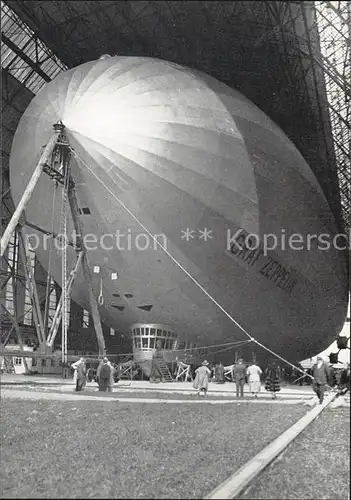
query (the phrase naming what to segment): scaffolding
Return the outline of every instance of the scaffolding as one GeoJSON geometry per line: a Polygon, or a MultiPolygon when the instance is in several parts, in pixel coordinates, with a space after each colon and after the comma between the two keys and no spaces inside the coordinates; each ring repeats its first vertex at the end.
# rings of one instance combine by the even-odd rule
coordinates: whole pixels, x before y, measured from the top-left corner
{"type": "MultiPolygon", "coordinates": [[[[100,356],[106,355],[106,351],[97,302],[93,292],[91,275],[83,239],[83,228],[80,218],[79,210],[75,192],[75,184],[70,172],[70,147],[65,136],[65,126],[60,122],[53,125],[54,133],[43,150],[39,160],[16,208],[1,237],[0,254],[4,257],[14,234],[19,239],[19,253],[25,272],[27,285],[29,290],[33,309],[33,318],[41,352],[48,355],[52,354],[52,346],[62,321],[62,363],[65,377],[68,364],[67,342],[68,322],[68,302],[72,286],[79,266],[82,266],[86,282],[88,286],[91,310],[98,343],[100,356]],[[62,258],[66,263],[62,268],[64,272],[61,295],[50,330],[47,332],[48,322],[44,321],[31,262],[28,261],[22,227],[25,222],[24,213],[28,203],[33,195],[40,176],[47,174],[57,185],[61,184],[64,203],[63,223],[66,223],[68,208],[70,211],[77,236],[76,251],[76,260],[68,277],[66,255],[67,251],[66,239],[62,249],[62,258]],[[55,169],[58,160],[60,170],[55,169]],[[24,222],[19,222],[24,215],[24,222]]],[[[12,314],[5,305],[1,304],[4,315],[7,315],[15,328],[20,346],[23,352],[23,344],[17,319],[18,313],[16,302],[17,295],[14,289],[13,300],[15,301],[12,314]]],[[[48,311],[49,294],[45,293],[46,311],[48,311]]],[[[16,282],[12,280],[13,288],[16,282]]],[[[67,234],[61,231],[61,235],[67,234]]]]}
{"type": "Polygon", "coordinates": [[[320,46],[324,65],[330,70],[324,72],[325,82],[331,123],[333,134],[335,155],[338,168],[338,175],[342,207],[346,229],[351,229],[351,166],[350,153],[351,135],[350,131],[351,125],[351,1],[316,1],[315,6],[317,23],[320,41],[320,46]]]}

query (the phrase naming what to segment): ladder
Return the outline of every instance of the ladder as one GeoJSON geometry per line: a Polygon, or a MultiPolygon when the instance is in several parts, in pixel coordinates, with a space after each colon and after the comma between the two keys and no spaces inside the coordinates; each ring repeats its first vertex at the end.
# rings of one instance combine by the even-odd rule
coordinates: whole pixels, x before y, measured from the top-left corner
{"type": "Polygon", "coordinates": [[[156,366],[156,367],[161,375],[162,381],[163,382],[172,382],[174,381],[167,364],[163,359],[162,357],[155,357],[154,362],[155,360],[156,366]]]}

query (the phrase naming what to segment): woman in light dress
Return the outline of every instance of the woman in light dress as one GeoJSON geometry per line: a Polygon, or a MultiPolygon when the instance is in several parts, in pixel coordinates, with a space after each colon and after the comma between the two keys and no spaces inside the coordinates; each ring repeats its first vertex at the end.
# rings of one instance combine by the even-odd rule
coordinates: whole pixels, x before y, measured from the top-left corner
{"type": "Polygon", "coordinates": [[[247,370],[248,380],[250,388],[251,393],[256,399],[258,396],[259,391],[260,393],[261,387],[261,382],[260,377],[262,373],[262,371],[260,367],[254,362],[247,368],[247,370]]]}
{"type": "Polygon", "coordinates": [[[206,396],[207,393],[209,380],[211,372],[209,368],[208,367],[209,364],[206,360],[202,362],[202,365],[195,370],[196,376],[193,385],[194,388],[198,390],[198,395],[200,396],[201,395],[206,396]]]}

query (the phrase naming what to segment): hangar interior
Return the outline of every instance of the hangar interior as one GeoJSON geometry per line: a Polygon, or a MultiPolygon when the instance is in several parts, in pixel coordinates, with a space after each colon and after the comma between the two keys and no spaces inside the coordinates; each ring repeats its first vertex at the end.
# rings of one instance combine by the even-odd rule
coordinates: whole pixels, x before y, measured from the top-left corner
{"type": "MultiPolygon", "coordinates": [[[[341,232],[350,230],[350,138],[351,3],[346,1],[291,2],[265,1],[148,1],[1,1],[2,130],[1,143],[2,164],[1,175],[1,229],[3,233],[14,211],[9,174],[9,160],[12,142],[19,120],[30,102],[43,86],[61,72],[106,54],[156,57],[204,71],[244,94],[268,115],[289,137],[307,161],[322,187],[341,232]]],[[[8,250],[1,264],[0,320],[1,346],[21,342],[37,344],[31,292],[23,260],[20,256],[20,236],[14,231],[8,250]]],[[[68,345],[68,352],[72,354],[92,354],[98,350],[92,316],[71,300],[68,345]]],[[[61,293],[60,287],[48,276],[32,252],[27,251],[27,260],[37,283],[40,305],[44,313],[47,296],[47,328],[51,325],[61,293]]],[[[107,352],[131,353],[131,342],[128,333],[102,325],[107,352]]],[[[56,339],[60,347],[60,333],[56,339]]]]}

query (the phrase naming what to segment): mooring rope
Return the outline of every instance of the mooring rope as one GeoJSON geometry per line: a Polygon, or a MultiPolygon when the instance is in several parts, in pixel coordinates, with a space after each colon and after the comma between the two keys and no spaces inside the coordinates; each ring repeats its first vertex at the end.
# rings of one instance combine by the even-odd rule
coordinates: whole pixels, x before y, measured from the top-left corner
{"type": "Polygon", "coordinates": [[[215,348],[213,347],[233,346],[244,343],[248,343],[252,341],[250,340],[242,340],[240,341],[235,341],[226,343],[218,344],[214,344],[206,346],[197,347],[191,348],[184,348],[185,351],[197,350],[202,349],[215,348]]]}

